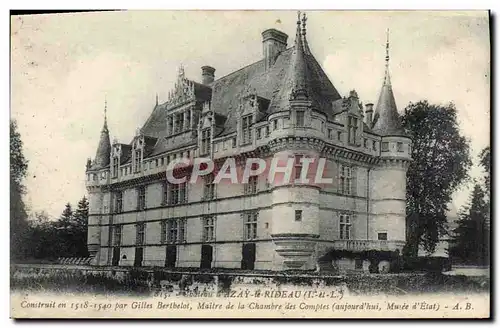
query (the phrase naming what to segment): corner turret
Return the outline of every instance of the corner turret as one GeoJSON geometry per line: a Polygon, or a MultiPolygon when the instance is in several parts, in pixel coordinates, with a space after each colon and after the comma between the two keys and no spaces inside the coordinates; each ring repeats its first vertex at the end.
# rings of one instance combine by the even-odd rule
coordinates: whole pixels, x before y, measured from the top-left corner
{"type": "Polygon", "coordinates": [[[400,117],[398,113],[391,82],[389,68],[389,43],[388,32],[387,30],[386,53],[386,57],[385,59],[386,63],[384,80],[377,104],[371,127],[374,132],[383,136],[407,136],[402,126],[400,117]]]}
{"type": "Polygon", "coordinates": [[[105,101],[104,116],[104,124],[101,133],[99,142],[94,161],[94,168],[96,169],[103,168],[109,166],[110,160],[111,146],[109,132],[107,124],[107,101],[105,101]]]}

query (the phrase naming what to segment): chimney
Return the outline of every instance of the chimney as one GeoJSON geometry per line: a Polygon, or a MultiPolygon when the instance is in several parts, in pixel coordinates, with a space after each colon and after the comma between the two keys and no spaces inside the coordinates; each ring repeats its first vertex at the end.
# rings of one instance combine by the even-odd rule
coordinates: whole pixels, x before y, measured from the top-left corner
{"type": "Polygon", "coordinates": [[[206,85],[211,83],[214,82],[215,72],[215,68],[208,66],[203,66],[202,68],[201,66],[202,72],[202,83],[206,85]]]}
{"type": "Polygon", "coordinates": [[[373,113],[373,103],[368,103],[365,105],[365,109],[366,123],[370,128],[372,127],[373,113]]]}
{"type": "Polygon", "coordinates": [[[267,70],[272,67],[277,57],[282,51],[286,50],[287,44],[288,35],[282,32],[275,29],[268,29],[262,32],[263,51],[263,55],[265,59],[265,69],[267,70]]]}

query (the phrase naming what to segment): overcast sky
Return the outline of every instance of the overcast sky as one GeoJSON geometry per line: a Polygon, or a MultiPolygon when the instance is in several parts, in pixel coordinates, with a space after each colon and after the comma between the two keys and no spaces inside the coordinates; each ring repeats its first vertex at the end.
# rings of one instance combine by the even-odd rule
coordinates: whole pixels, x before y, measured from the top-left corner
{"type": "MultiPolygon", "coordinates": [[[[292,45],[295,34],[296,13],[283,11],[207,12],[136,11],[120,12],[25,16],[12,18],[11,63],[11,116],[17,120],[24,144],[25,156],[29,159],[28,194],[27,199],[32,211],[46,210],[51,215],[58,216],[68,201],[74,204],[86,193],[84,185],[86,157],[94,157],[103,121],[104,98],[108,100],[108,121],[111,137],[127,144],[152,111],[157,92],[162,103],[175,82],[178,65],[183,64],[188,78],[201,80],[201,65],[216,67],[216,79],[262,58],[261,31],[272,27],[282,30],[290,36],[288,44],[292,45]]],[[[433,103],[446,104],[451,101],[456,104],[463,134],[470,138],[475,165],[470,174],[478,178],[482,172],[477,166],[477,155],[489,142],[490,109],[489,90],[490,69],[488,20],[486,12],[313,12],[308,12],[308,40],[312,51],[341,95],[347,95],[350,89],[356,89],[363,103],[376,102],[383,78],[386,28],[390,28],[391,50],[391,76],[397,104],[400,113],[408,103],[426,99],[433,103]]],[[[452,208],[459,208],[467,201],[470,185],[465,185],[455,195],[452,208]]]]}

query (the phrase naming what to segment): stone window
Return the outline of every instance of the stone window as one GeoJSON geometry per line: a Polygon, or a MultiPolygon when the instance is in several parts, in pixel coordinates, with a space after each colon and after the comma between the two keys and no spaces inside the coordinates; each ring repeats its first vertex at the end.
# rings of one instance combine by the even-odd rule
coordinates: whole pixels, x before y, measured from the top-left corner
{"type": "Polygon", "coordinates": [[[202,131],[201,144],[201,154],[199,155],[206,155],[210,154],[211,148],[211,132],[210,128],[209,128],[202,131]]]}
{"type": "Polygon", "coordinates": [[[364,146],[363,144],[364,148],[368,148],[368,139],[364,138],[364,146]]]}
{"type": "Polygon", "coordinates": [[[167,118],[168,132],[169,134],[173,134],[173,123],[172,116],[168,116],[167,118]]]}
{"type": "Polygon", "coordinates": [[[299,127],[303,127],[305,124],[305,112],[303,111],[296,111],[296,125],[299,127]]]}
{"type": "Polygon", "coordinates": [[[146,207],[146,186],[140,186],[138,189],[138,196],[137,209],[140,210],[144,210],[146,207]]]}
{"type": "MultiPolygon", "coordinates": [[[[249,177],[248,181],[249,182],[244,184],[244,194],[246,195],[258,193],[257,192],[258,176],[252,176],[250,177],[249,177]]],[[[256,168],[252,168],[253,170],[256,168]]]]}
{"type": "Polygon", "coordinates": [[[184,123],[184,113],[179,113],[175,114],[175,123],[174,125],[175,129],[174,133],[178,133],[183,131],[184,123]]]}
{"type": "Polygon", "coordinates": [[[333,137],[332,129],[328,129],[328,138],[330,139],[334,138],[333,137]]]}
{"type": "Polygon", "coordinates": [[[295,210],[295,221],[302,221],[302,210],[295,210]]]}
{"type": "Polygon", "coordinates": [[[169,204],[172,205],[182,204],[186,202],[187,200],[186,186],[186,182],[182,183],[176,183],[168,184],[168,186],[170,190],[168,190],[170,198],[170,200],[169,204]]]}
{"type": "Polygon", "coordinates": [[[262,129],[258,128],[256,130],[256,139],[259,140],[260,140],[262,136],[261,134],[261,130],[262,129]]]}
{"type": "Polygon", "coordinates": [[[122,226],[120,225],[115,225],[112,227],[113,231],[113,246],[121,246],[122,232],[122,226]]]}
{"type": "Polygon", "coordinates": [[[162,222],[164,229],[162,226],[162,237],[168,243],[182,243],[186,241],[186,218],[178,218],[176,219],[172,219],[162,222]]]}
{"type": "Polygon", "coordinates": [[[303,156],[301,155],[296,155],[295,158],[294,168],[295,172],[295,178],[296,180],[300,180],[302,168],[302,164],[301,160],[303,156]]]}
{"type": "Polygon", "coordinates": [[[168,199],[169,191],[169,183],[165,181],[162,185],[162,205],[165,205],[169,203],[169,197],[168,199]]]}
{"type": "Polygon", "coordinates": [[[212,174],[208,174],[203,177],[204,183],[204,194],[203,199],[206,200],[210,200],[214,198],[215,196],[215,184],[213,183],[214,179],[214,175],[212,174]]]}
{"type": "Polygon", "coordinates": [[[386,241],[388,236],[387,233],[388,232],[384,232],[382,233],[378,233],[378,240],[381,240],[386,241]]]}
{"type": "Polygon", "coordinates": [[[248,115],[242,118],[242,129],[241,127],[242,135],[242,143],[243,145],[251,143],[252,139],[251,129],[252,119],[252,115],[248,115]]]}
{"type": "Polygon", "coordinates": [[[232,148],[236,148],[237,146],[237,142],[236,138],[232,138],[232,148]]]}
{"type": "Polygon", "coordinates": [[[117,178],[118,177],[119,167],[119,162],[117,157],[113,158],[113,178],[117,178]]]}
{"type": "Polygon", "coordinates": [[[397,142],[397,152],[403,152],[403,143],[401,142],[397,142]]]}
{"type": "Polygon", "coordinates": [[[372,147],[373,151],[377,151],[377,142],[375,141],[373,141],[372,147]]]}
{"type": "Polygon", "coordinates": [[[144,245],[145,241],[145,223],[140,223],[136,225],[136,244],[139,245],[144,245]]]}
{"type": "Polygon", "coordinates": [[[191,115],[190,114],[192,113],[188,112],[186,116],[186,127],[187,129],[191,129],[191,117],[190,117],[191,115]]]}
{"type": "Polygon", "coordinates": [[[244,225],[245,231],[244,235],[246,240],[252,240],[257,238],[257,228],[258,212],[256,211],[249,211],[251,212],[246,212],[243,214],[244,218],[244,225]]]}
{"type": "Polygon", "coordinates": [[[342,194],[349,195],[353,194],[353,187],[354,187],[352,182],[353,174],[353,168],[345,165],[340,165],[339,176],[339,192],[342,194]]]}
{"type": "Polygon", "coordinates": [[[278,128],[278,121],[277,120],[273,120],[273,130],[277,130],[278,128]]]}
{"type": "Polygon", "coordinates": [[[163,156],[160,161],[161,164],[159,165],[163,166],[165,163],[164,159],[165,161],[165,159],[163,156]]]}
{"type": "Polygon", "coordinates": [[[123,210],[123,192],[121,191],[116,191],[114,194],[114,209],[115,213],[121,213],[123,210]]]}
{"type": "Polygon", "coordinates": [[[166,242],[167,228],[167,222],[168,221],[164,220],[162,221],[161,222],[161,226],[160,239],[160,243],[162,243],[162,244],[166,242]]]}
{"type": "Polygon", "coordinates": [[[350,116],[348,118],[348,143],[351,144],[356,144],[357,140],[358,120],[356,117],[350,116]]]}
{"type": "Polygon", "coordinates": [[[339,236],[341,240],[346,240],[350,239],[351,235],[351,219],[349,214],[340,214],[340,228],[339,233],[340,231],[340,236],[339,236]]]}
{"type": "Polygon", "coordinates": [[[384,152],[388,152],[389,150],[389,142],[382,142],[381,145],[381,151],[384,152]]]}
{"type": "Polygon", "coordinates": [[[338,141],[342,141],[342,132],[341,131],[337,131],[337,137],[338,141]]]}
{"type": "Polygon", "coordinates": [[[138,148],[135,152],[135,173],[140,172],[141,170],[141,150],[139,149],[138,148]]]}
{"type": "Polygon", "coordinates": [[[205,216],[203,219],[203,241],[206,242],[213,241],[215,238],[215,217],[213,216],[205,216]]]}
{"type": "Polygon", "coordinates": [[[270,131],[270,130],[269,126],[266,126],[265,129],[265,137],[269,137],[270,131]]]}

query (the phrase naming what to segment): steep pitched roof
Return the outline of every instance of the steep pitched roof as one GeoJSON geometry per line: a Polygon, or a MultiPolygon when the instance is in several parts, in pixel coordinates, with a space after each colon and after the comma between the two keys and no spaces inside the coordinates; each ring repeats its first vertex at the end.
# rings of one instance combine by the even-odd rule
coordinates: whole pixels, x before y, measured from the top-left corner
{"type": "Polygon", "coordinates": [[[107,119],[106,114],[107,106],[105,103],[105,107],[104,122],[103,127],[101,131],[100,138],[93,165],[91,169],[97,169],[107,167],[110,163],[111,144],[110,139],[109,132],[107,124],[107,119]]]}
{"type": "Polygon", "coordinates": [[[398,113],[390,79],[389,66],[389,43],[387,40],[386,49],[386,65],[384,81],[382,87],[377,104],[373,120],[372,128],[373,132],[383,135],[407,136],[402,126],[400,117],[398,113]]]}
{"type": "Polygon", "coordinates": [[[270,112],[274,112],[288,109],[289,101],[295,99],[305,99],[311,101],[314,108],[324,113],[331,119],[334,114],[332,102],[341,98],[338,92],[328,78],[312,54],[307,43],[305,24],[306,19],[304,15],[303,20],[303,27],[301,32],[300,25],[300,18],[297,22],[296,38],[286,74],[272,100],[269,108],[270,112]]]}
{"type": "MultiPolygon", "coordinates": [[[[270,68],[266,69],[264,59],[258,61],[214,81],[208,86],[186,79],[182,67],[180,71],[181,78],[176,84],[174,91],[182,89],[177,87],[185,83],[193,88],[196,102],[211,101],[211,108],[220,119],[218,124],[223,123],[223,128],[217,136],[224,136],[235,132],[238,112],[236,110],[241,103],[241,99],[250,94],[255,94],[259,97],[270,101],[269,108],[267,114],[277,111],[288,110],[288,102],[290,98],[290,92],[303,88],[314,108],[325,113],[331,120],[336,113],[332,103],[341,98],[339,94],[309,49],[305,35],[305,20],[303,20],[302,36],[300,32],[300,21],[297,30],[297,35],[294,46],[283,51],[278,55],[274,63],[270,68]]],[[[157,138],[165,137],[167,122],[166,117],[171,104],[167,102],[156,106],[141,130],[142,134],[157,138]]],[[[160,139],[157,145],[162,151],[155,149],[151,154],[156,154],[178,146],[165,143],[160,139]]]]}

